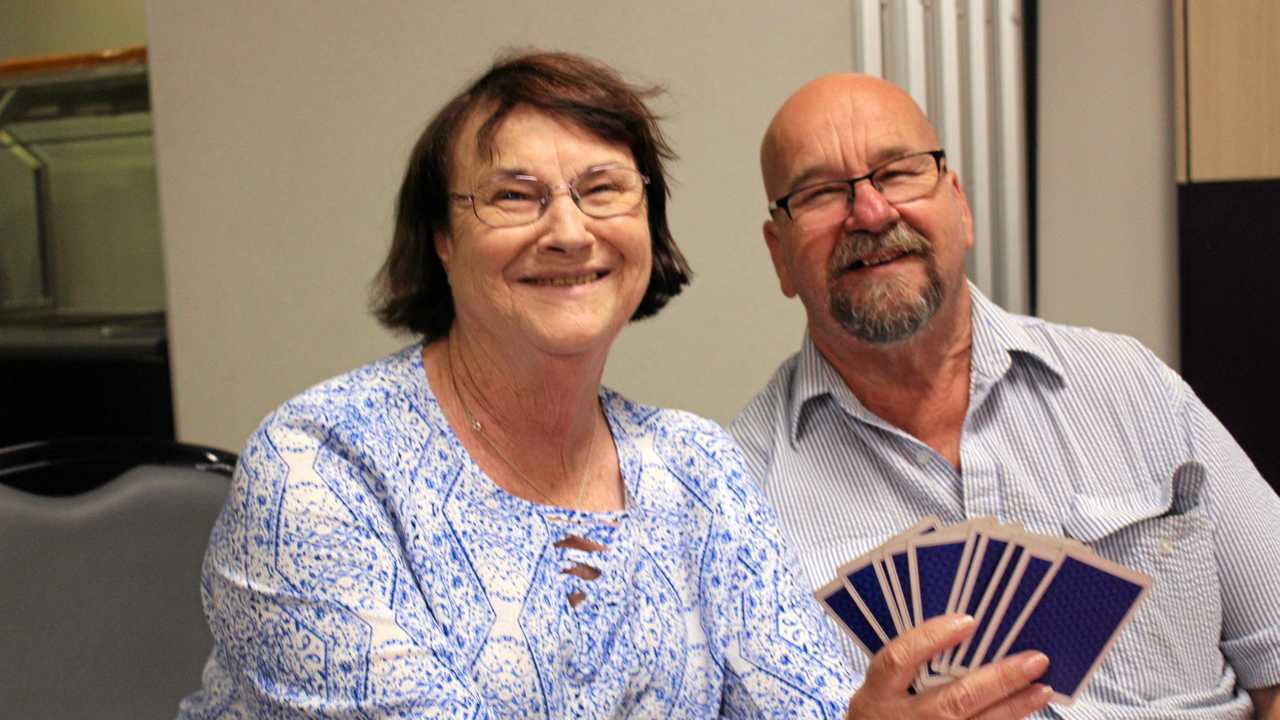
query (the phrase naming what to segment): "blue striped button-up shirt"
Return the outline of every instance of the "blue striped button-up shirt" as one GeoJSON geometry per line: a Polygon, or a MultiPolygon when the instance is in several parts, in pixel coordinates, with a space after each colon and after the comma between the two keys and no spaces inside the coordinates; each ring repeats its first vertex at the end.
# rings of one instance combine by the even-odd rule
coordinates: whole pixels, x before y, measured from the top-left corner
{"type": "MultiPolygon", "coordinates": [[[[734,421],[731,430],[800,552],[806,575],[815,587],[834,576],[835,567],[878,545],[925,514],[935,513],[946,525],[985,515],[1023,524],[1029,531],[1077,538],[1103,556],[1154,577],[1152,591],[1092,679],[1082,698],[1069,708],[1052,707],[1046,715],[1073,718],[1248,718],[1250,701],[1243,689],[1280,684],[1280,500],[1227,432],[1180,377],[1132,338],[1005,313],[973,287],[970,400],[960,440],[960,472],[938,453],[864,408],[808,338],[734,421]],[[1195,472],[1174,472],[1188,461],[1195,472]]],[[[865,672],[866,658],[846,644],[854,667],[865,672]]]]}

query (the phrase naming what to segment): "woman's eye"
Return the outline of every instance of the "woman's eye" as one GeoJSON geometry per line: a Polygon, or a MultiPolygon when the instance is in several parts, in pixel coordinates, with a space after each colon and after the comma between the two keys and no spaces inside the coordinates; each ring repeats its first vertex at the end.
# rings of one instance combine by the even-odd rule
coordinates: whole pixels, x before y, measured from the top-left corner
{"type": "Polygon", "coordinates": [[[613,193],[619,192],[620,188],[616,184],[603,182],[597,184],[593,184],[584,189],[580,190],[581,195],[613,193]]]}
{"type": "Polygon", "coordinates": [[[536,194],[526,189],[517,187],[496,188],[487,195],[487,201],[491,204],[501,204],[530,203],[537,202],[538,198],[536,194]]]}

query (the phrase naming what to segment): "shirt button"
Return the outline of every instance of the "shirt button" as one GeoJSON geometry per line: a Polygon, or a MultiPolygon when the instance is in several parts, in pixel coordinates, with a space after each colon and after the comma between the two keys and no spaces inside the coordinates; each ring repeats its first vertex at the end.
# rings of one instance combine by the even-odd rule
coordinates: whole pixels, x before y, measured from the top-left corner
{"type": "Polygon", "coordinates": [[[1172,540],[1167,538],[1162,538],[1159,542],[1159,551],[1161,555],[1166,556],[1170,555],[1173,552],[1174,544],[1172,540]]]}
{"type": "Polygon", "coordinates": [[[923,467],[929,463],[931,459],[931,453],[928,449],[920,448],[915,451],[915,460],[917,464],[923,467]]]}

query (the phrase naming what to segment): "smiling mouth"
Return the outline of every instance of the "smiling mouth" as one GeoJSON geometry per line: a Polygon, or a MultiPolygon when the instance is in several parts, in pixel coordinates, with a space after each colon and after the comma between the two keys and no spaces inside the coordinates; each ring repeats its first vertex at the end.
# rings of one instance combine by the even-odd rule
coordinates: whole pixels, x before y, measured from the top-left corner
{"type": "Polygon", "coordinates": [[[855,270],[882,265],[912,254],[910,251],[894,249],[896,250],[886,250],[874,253],[864,258],[856,260],[848,266],[847,270],[855,270]]]}
{"type": "Polygon", "coordinates": [[[562,287],[588,284],[596,281],[608,274],[607,271],[597,271],[580,275],[549,278],[530,278],[524,281],[535,286],[552,287],[562,287]]]}

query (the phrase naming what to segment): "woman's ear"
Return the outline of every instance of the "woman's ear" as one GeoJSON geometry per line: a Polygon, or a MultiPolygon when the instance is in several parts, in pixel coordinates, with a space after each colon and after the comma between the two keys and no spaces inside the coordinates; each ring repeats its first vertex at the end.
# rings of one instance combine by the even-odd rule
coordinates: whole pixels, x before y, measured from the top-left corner
{"type": "Polygon", "coordinates": [[[433,241],[435,251],[445,269],[447,275],[449,267],[451,248],[451,236],[445,231],[439,231],[434,232],[433,241]]]}

